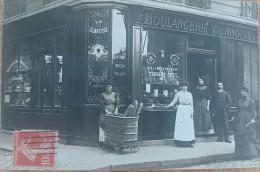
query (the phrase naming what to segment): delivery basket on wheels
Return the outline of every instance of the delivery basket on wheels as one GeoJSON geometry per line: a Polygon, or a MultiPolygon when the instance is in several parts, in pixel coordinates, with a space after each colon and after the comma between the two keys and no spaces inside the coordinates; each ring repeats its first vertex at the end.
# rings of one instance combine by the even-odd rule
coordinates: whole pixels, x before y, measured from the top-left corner
{"type": "Polygon", "coordinates": [[[138,116],[128,117],[118,116],[106,114],[105,117],[104,125],[105,137],[105,141],[103,147],[105,149],[110,149],[112,148],[117,151],[122,151],[126,149],[130,149],[132,152],[136,152],[139,150],[138,133],[138,116]]]}

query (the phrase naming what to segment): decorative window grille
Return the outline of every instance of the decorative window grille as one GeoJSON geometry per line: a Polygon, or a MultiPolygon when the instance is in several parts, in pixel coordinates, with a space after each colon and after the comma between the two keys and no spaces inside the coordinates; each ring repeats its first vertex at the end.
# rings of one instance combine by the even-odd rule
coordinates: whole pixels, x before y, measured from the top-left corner
{"type": "Polygon", "coordinates": [[[258,2],[248,1],[241,1],[241,16],[250,18],[255,19],[257,20],[258,18],[258,2]]]}
{"type": "Polygon", "coordinates": [[[185,4],[189,6],[192,6],[206,9],[210,9],[211,1],[209,0],[185,0],[185,4]]]}

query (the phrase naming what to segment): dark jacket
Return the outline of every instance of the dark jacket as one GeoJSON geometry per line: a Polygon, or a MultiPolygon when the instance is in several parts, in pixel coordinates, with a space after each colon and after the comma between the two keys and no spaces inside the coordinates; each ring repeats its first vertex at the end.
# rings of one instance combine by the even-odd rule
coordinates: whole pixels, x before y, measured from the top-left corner
{"type": "Polygon", "coordinates": [[[230,106],[231,108],[232,104],[232,103],[229,93],[223,90],[222,92],[215,92],[212,97],[211,106],[211,111],[216,117],[221,115],[225,115],[223,116],[227,117],[227,113],[230,106]]]}

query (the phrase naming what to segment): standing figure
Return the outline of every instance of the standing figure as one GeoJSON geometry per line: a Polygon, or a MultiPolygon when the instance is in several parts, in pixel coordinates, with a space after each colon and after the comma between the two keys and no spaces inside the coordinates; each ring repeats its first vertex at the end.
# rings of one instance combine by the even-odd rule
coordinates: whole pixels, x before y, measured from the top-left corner
{"type": "Polygon", "coordinates": [[[99,129],[99,142],[104,142],[105,140],[105,134],[103,129],[102,128],[102,123],[104,122],[105,118],[105,114],[118,114],[118,107],[120,102],[119,101],[119,97],[116,93],[112,91],[112,83],[108,82],[107,82],[104,84],[105,88],[105,92],[102,93],[100,97],[100,104],[102,109],[101,112],[99,119],[100,124],[99,129]]]}
{"type": "Polygon", "coordinates": [[[232,102],[229,93],[223,90],[223,84],[222,82],[218,82],[217,87],[218,91],[215,93],[213,95],[211,103],[212,105],[212,114],[214,117],[216,121],[215,128],[216,133],[218,137],[217,142],[222,142],[223,140],[223,135],[224,137],[224,141],[228,143],[232,143],[231,142],[228,138],[229,137],[228,130],[227,122],[228,120],[228,110],[230,106],[231,108],[232,102]]]}
{"type": "Polygon", "coordinates": [[[237,158],[247,159],[251,159],[257,157],[257,151],[255,143],[256,143],[256,132],[254,124],[255,123],[255,119],[257,115],[254,102],[248,95],[249,91],[247,87],[243,85],[240,89],[240,96],[241,96],[238,102],[238,114],[234,117],[231,119],[234,120],[235,128],[235,154],[237,158]]]}
{"type": "Polygon", "coordinates": [[[193,98],[191,93],[187,91],[187,87],[189,86],[189,82],[184,82],[180,85],[182,86],[182,90],[180,92],[176,93],[174,98],[172,102],[168,105],[167,104],[166,108],[170,108],[168,107],[173,106],[179,101],[179,105],[177,109],[175,125],[174,136],[174,143],[182,147],[193,147],[192,144],[195,143],[194,123],[193,120],[193,98]]]}
{"type": "Polygon", "coordinates": [[[206,78],[202,76],[201,76],[199,77],[198,78],[198,84],[194,92],[194,100],[195,98],[194,105],[194,118],[195,134],[198,135],[202,135],[206,136],[208,134],[212,134],[215,132],[214,131],[210,114],[209,110],[209,106],[211,97],[209,88],[207,86],[206,82],[206,78]]]}

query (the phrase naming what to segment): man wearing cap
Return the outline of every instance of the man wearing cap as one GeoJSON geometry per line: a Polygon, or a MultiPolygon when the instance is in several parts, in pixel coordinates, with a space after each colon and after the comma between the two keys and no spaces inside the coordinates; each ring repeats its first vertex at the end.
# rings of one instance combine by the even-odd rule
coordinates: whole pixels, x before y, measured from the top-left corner
{"type": "Polygon", "coordinates": [[[223,84],[222,82],[218,82],[217,85],[217,92],[214,93],[213,96],[211,104],[212,110],[212,115],[214,116],[215,120],[215,130],[218,137],[217,142],[222,142],[224,137],[224,141],[228,143],[232,143],[231,142],[228,138],[229,137],[228,130],[227,122],[228,120],[228,110],[232,103],[229,93],[223,90],[223,84]]]}

